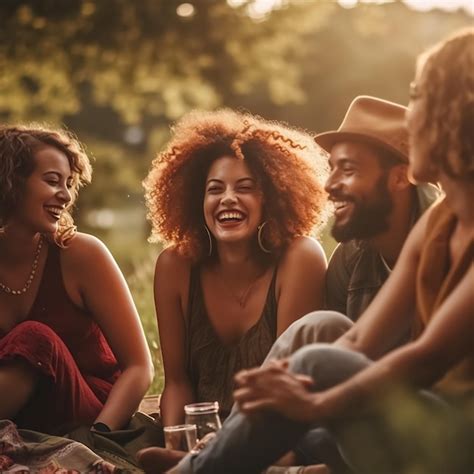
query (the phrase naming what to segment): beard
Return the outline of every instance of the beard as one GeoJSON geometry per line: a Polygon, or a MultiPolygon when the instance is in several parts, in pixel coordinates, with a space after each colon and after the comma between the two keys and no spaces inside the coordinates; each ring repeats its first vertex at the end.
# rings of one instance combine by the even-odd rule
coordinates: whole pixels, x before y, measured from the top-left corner
{"type": "Polygon", "coordinates": [[[387,230],[389,226],[389,216],[393,208],[393,200],[387,188],[388,175],[384,174],[378,180],[371,194],[362,200],[358,200],[352,196],[348,195],[343,195],[333,196],[339,200],[345,200],[353,202],[353,209],[352,214],[347,222],[339,225],[336,218],[330,233],[337,242],[346,242],[353,239],[362,240],[371,238],[387,230]]]}

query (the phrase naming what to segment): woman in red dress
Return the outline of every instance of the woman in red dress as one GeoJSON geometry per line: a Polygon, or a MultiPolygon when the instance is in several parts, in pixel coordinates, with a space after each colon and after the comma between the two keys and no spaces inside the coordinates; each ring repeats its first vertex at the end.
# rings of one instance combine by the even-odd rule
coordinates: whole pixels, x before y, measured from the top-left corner
{"type": "Polygon", "coordinates": [[[0,418],[13,419],[19,427],[60,434],[76,424],[93,424],[94,429],[105,431],[122,427],[129,420],[150,384],[153,370],[149,353],[136,309],[124,278],[106,247],[95,237],[77,232],[69,212],[75,200],[79,188],[91,180],[91,167],[87,156],[76,139],[69,133],[32,126],[2,126],[0,130],[0,418]]]}

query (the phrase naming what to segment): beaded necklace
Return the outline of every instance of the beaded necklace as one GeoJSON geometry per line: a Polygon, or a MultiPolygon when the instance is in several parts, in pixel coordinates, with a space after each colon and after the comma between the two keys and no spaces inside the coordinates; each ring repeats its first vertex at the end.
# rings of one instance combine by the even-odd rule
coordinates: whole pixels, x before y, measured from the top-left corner
{"type": "Polygon", "coordinates": [[[24,286],[20,289],[16,290],[11,288],[3,283],[0,282],[0,289],[6,293],[17,296],[17,295],[21,295],[27,292],[31,285],[34,279],[38,265],[39,258],[41,251],[43,243],[43,238],[44,237],[40,236],[35,253],[30,273],[28,277],[24,286]]]}

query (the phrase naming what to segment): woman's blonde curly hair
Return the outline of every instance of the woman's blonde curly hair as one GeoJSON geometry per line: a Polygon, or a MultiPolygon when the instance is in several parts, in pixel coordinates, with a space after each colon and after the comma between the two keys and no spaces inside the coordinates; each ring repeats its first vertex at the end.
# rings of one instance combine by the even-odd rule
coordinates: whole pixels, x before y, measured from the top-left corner
{"type": "Polygon", "coordinates": [[[420,74],[419,92],[423,99],[424,110],[422,114],[424,119],[419,129],[415,131],[418,139],[427,142],[430,152],[430,157],[447,175],[457,179],[464,179],[473,180],[474,174],[474,27],[461,31],[446,40],[439,43],[418,57],[417,67],[420,74]]]}
{"type": "Polygon", "coordinates": [[[74,234],[76,230],[70,211],[76,199],[80,187],[90,182],[92,170],[89,160],[82,146],[71,132],[63,130],[57,130],[38,124],[29,125],[0,126],[0,231],[3,231],[9,220],[15,211],[23,196],[25,183],[35,168],[34,154],[45,147],[53,147],[65,154],[69,162],[72,174],[72,179],[70,191],[72,198],[66,209],[61,215],[56,233],[52,237],[57,244],[63,247],[74,234]]]}
{"type": "Polygon", "coordinates": [[[310,135],[276,122],[270,122],[256,116],[227,109],[212,112],[193,111],[178,121],[172,129],[172,137],[165,150],[158,154],[144,183],[148,212],[147,216],[152,225],[151,241],[161,241],[167,246],[174,246],[181,255],[189,257],[196,261],[202,260],[208,253],[209,241],[204,228],[203,203],[207,174],[212,162],[226,154],[245,161],[257,180],[264,196],[264,218],[268,223],[265,230],[265,245],[271,248],[273,257],[277,257],[286,244],[296,236],[309,234],[326,221],[326,195],[323,185],[327,172],[327,159],[324,153],[315,143],[310,135]]]}

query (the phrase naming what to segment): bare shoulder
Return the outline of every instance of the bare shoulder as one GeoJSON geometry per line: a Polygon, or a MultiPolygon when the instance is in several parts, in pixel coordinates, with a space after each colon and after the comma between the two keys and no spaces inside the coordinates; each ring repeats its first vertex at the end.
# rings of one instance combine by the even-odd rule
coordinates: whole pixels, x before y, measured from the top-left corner
{"type": "Polygon", "coordinates": [[[281,258],[281,268],[288,267],[296,267],[302,265],[306,266],[307,265],[313,266],[313,265],[326,267],[326,257],[321,245],[317,240],[311,237],[302,236],[296,238],[291,241],[285,250],[281,258]]]}
{"type": "Polygon", "coordinates": [[[183,256],[177,252],[175,248],[171,247],[163,250],[157,258],[155,270],[155,288],[159,285],[164,288],[169,289],[173,288],[178,290],[187,288],[192,264],[191,259],[183,256]]]}
{"type": "Polygon", "coordinates": [[[105,244],[101,240],[91,235],[77,232],[69,242],[66,248],[61,249],[61,267],[65,286],[70,298],[80,307],[86,307],[85,298],[90,301],[98,291],[112,291],[111,288],[126,288],[126,284],[118,266],[105,244]]]}
{"type": "Polygon", "coordinates": [[[90,270],[90,265],[92,264],[96,265],[104,262],[113,260],[110,252],[104,243],[96,237],[92,235],[78,232],[74,236],[68,243],[67,247],[62,250],[62,258],[65,265],[74,265],[78,269],[87,266],[90,270]]]}
{"type": "Polygon", "coordinates": [[[179,254],[175,248],[170,247],[163,250],[159,255],[157,259],[156,266],[156,271],[161,273],[164,272],[170,272],[173,274],[178,274],[182,276],[187,273],[188,275],[192,264],[190,259],[179,254]]]}
{"type": "Polygon", "coordinates": [[[279,264],[277,284],[279,288],[286,286],[288,282],[294,282],[298,281],[300,285],[304,281],[311,282],[314,284],[324,277],[327,267],[327,261],[323,250],[320,244],[314,239],[310,237],[297,237],[287,247],[280,260],[279,264]]]}

